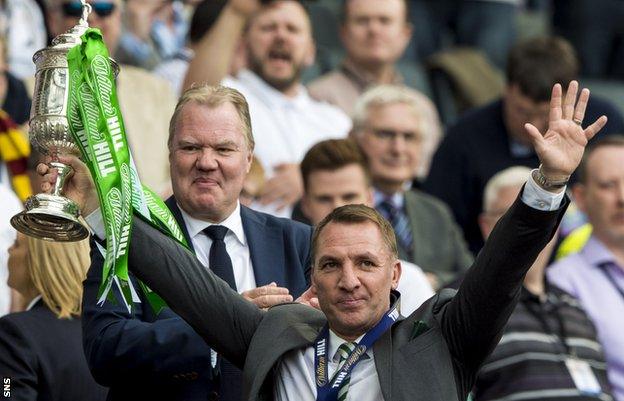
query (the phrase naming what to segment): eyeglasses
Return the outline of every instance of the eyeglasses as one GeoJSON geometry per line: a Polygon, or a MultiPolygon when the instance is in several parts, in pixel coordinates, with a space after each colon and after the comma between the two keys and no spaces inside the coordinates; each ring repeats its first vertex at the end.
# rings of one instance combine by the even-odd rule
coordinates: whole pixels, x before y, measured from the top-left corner
{"type": "Polygon", "coordinates": [[[405,142],[410,143],[419,143],[422,139],[420,134],[414,131],[406,131],[402,132],[389,129],[372,129],[371,131],[377,139],[390,142],[393,141],[399,137],[402,137],[405,142]]]}
{"type": "MultiPolygon", "coordinates": [[[[90,3],[92,8],[92,12],[94,12],[100,17],[109,17],[114,11],[117,5],[113,2],[102,2],[101,1],[90,3]]],[[[66,2],[62,4],[62,10],[64,15],[68,17],[73,17],[80,18],[82,15],[82,3],[73,1],[71,2],[66,2]]]]}

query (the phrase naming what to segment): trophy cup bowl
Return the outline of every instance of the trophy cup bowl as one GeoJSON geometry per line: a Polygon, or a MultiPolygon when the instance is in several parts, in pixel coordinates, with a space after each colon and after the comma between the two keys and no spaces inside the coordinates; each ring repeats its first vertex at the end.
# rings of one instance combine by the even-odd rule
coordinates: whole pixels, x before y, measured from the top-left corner
{"type": "MultiPolygon", "coordinates": [[[[33,57],[36,68],[34,95],[31,110],[29,135],[31,143],[41,154],[50,156],[53,160],[49,164],[50,168],[55,170],[59,173],[51,194],[39,193],[27,199],[24,211],[12,217],[11,224],[17,230],[27,235],[46,240],[63,242],[82,240],[89,235],[88,229],[81,223],[79,206],[73,201],[62,195],[62,188],[72,168],[58,161],[58,155],[73,155],[80,156],[80,151],[69,130],[67,111],[69,91],[69,81],[67,55],[70,49],[82,43],[80,37],[88,29],[87,18],[91,8],[88,4],[83,3],[83,16],[77,25],[54,39],[51,46],[37,51],[33,57]]],[[[111,59],[114,75],[119,71],[118,65],[111,59]]]]}

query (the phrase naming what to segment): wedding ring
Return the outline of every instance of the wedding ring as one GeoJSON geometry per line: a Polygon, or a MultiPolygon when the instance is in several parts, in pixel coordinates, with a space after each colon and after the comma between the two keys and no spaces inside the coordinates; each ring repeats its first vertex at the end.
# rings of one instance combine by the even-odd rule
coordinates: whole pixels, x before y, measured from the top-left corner
{"type": "Polygon", "coordinates": [[[582,126],[582,120],[578,119],[574,118],[576,119],[573,119],[573,120],[577,125],[582,126]]]}

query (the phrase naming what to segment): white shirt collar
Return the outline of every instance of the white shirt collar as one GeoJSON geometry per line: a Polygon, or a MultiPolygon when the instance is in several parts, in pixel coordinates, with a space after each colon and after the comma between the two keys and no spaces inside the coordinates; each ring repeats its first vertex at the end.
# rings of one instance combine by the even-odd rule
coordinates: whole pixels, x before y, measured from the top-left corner
{"type": "Polygon", "coordinates": [[[32,309],[38,301],[42,299],[42,295],[37,295],[28,305],[25,310],[27,311],[32,309]]]}
{"type": "Polygon", "coordinates": [[[312,101],[304,85],[298,84],[297,95],[293,97],[289,97],[271,86],[255,73],[244,68],[243,70],[239,71],[236,78],[254,91],[256,95],[263,98],[265,102],[277,107],[280,106],[291,106],[304,108],[312,101]]]}
{"type": "MultiPolygon", "coordinates": [[[[339,362],[339,360],[335,360],[336,354],[339,348],[346,340],[340,337],[330,329],[329,332],[329,347],[328,349],[329,353],[327,354],[331,360],[335,362],[339,362]]],[[[365,334],[364,333],[353,342],[359,343],[363,338],[365,334]]],[[[369,348],[366,352],[368,354],[370,350],[369,348]]]]}
{"type": "MultiPolygon", "coordinates": [[[[244,232],[240,210],[240,204],[237,200],[236,208],[229,217],[217,224],[228,228],[235,236],[240,243],[244,246],[246,246],[246,238],[244,232]]],[[[189,235],[192,239],[201,234],[204,229],[215,224],[192,217],[181,208],[179,204],[177,205],[185,222],[189,235]]]]}
{"type": "Polygon", "coordinates": [[[389,196],[374,188],[373,198],[374,204],[376,207],[384,201],[388,200],[390,198],[394,206],[398,208],[402,208],[404,204],[404,193],[400,192],[394,193],[393,195],[389,196]]]}

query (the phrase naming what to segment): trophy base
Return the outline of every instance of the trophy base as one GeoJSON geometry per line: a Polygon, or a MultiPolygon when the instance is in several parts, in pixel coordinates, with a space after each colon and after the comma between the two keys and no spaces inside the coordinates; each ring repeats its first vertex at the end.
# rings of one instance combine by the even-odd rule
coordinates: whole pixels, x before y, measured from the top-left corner
{"type": "Polygon", "coordinates": [[[88,237],[89,233],[88,229],[80,222],[78,218],[80,214],[78,206],[71,200],[65,197],[46,194],[38,194],[27,199],[25,206],[27,209],[12,217],[11,223],[14,228],[24,234],[37,238],[50,241],[63,242],[79,241],[88,237]]]}

